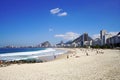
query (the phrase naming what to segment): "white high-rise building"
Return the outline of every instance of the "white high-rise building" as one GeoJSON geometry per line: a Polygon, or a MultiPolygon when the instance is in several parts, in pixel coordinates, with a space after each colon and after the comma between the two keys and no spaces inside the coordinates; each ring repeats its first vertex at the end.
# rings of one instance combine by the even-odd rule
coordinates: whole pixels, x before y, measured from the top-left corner
{"type": "Polygon", "coordinates": [[[105,36],[107,32],[105,31],[107,30],[101,30],[100,33],[101,45],[104,45],[106,41],[105,40],[105,36]]]}
{"type": "Polygon", "coordinates": [[[107,44],[107,39],[113,36],[110,34],[105,34],[104,39],[104,44],[107,44]]]}
{"type": "Polygon", "coordinates": [[[111,37],[112,37],[112,35],[107,33],[107,31],[105,30],[101,30],[100,33],[101,45],[103,45],[107,44],[107,39],[111,37]]]}

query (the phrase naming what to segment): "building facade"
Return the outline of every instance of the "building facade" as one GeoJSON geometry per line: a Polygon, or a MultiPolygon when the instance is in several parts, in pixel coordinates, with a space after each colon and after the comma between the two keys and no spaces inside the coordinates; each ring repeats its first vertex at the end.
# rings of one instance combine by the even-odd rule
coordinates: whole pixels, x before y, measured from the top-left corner
{"type": "Polygon", "coordinates": [[[120,47],[120,31],[118,34],[109,38],[108,38],[106,42],[107,42],[107,44],[111,45],[115,45],[120,47]]]}
{"type": "Polygon", "coordinates": [[[105,43],[105,36],[107,32],[105,31],[107,30],[101,30],[100,33],[101,45],[104,45],[105,43]]]}

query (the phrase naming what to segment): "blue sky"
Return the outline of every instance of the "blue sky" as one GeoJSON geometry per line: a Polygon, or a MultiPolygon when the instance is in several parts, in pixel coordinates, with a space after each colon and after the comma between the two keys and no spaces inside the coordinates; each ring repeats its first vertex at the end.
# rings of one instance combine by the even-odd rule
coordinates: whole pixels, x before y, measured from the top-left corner
{"type": "Polygon", "coordinates": [[[120,31],[120,0],[0,0],[0,46],[11,45],[15,45],[19,46],[24,45],[35,45],[47,40],[54,44],[62,40],[66,41],[80,35],[81,34],[85,32],[86,32],[91,36],[98,34],[101,29],[105,29],[109,32],[116,32],[120,31]]]}

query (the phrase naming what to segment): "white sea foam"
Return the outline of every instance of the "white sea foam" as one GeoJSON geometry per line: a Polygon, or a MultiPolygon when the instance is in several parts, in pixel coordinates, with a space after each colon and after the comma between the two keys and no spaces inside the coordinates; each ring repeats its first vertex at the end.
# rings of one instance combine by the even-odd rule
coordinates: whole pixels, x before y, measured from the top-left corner
{"type": "Polygon", "coordinates": [[[18,52],[12,53],[0,54],[1,57],[6,56],[13,56],[26,55],[31,55],[43,53],[55,51],[57,50],[50,48],[46,48],[48,49],[36,51],[24,52],[18,52]]]}
{"type": "Polygon", "coordinates": [[[3,60],[11,61],[18,60],[23,60],[32,59],[36,59],[40,57],[50,56],[63,54],[67,52],[68,51],[60,50],[56,50],[52,48],[48,48],[44,50],[34,51],[26,52],[22,52],[10,53],[0,54],[0,59],[3,60]]]}

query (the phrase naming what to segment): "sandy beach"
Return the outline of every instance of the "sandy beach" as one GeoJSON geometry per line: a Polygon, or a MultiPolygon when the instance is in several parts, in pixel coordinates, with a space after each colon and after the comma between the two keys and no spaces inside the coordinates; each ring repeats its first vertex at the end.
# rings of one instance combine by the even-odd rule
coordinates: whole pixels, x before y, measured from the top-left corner
{"type": "Polygon", "coordinates": [[[88,49],[70,48],[72,49],[67,49],[69,54],[66,54],[61,56],[57,56],[56,60],[51,61],[42,63],[23,64],[16,64],[5,67],[0,67],[0,80],[120,80],[120,50],[112,50],[108,49],[102,50],[98,50],[98,53],[97,50],[88,49]]]}

